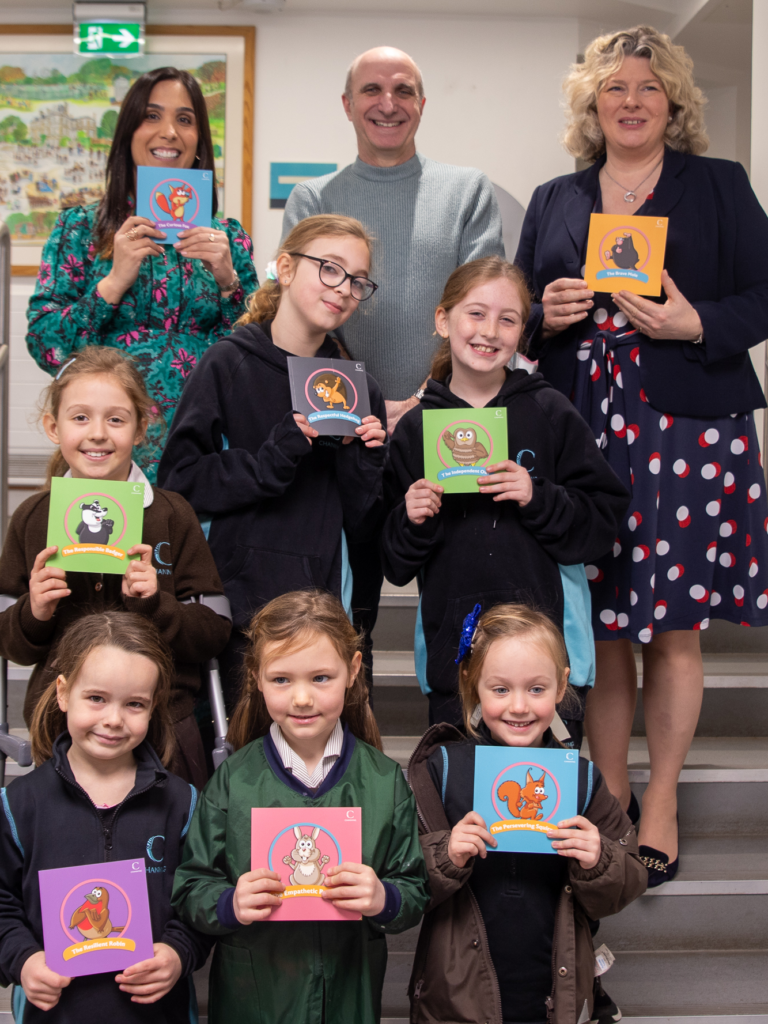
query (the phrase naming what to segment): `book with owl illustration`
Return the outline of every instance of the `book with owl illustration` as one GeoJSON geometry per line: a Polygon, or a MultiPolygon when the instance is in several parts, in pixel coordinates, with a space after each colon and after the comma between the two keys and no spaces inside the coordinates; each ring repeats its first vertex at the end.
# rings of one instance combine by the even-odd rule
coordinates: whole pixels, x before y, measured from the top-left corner
{"type": "Polygon", "coordinates": [[[287,357],[293,410],[306,416],[310,424],[322,435],[347,435],[356,436],[355,431],[361,424],[363,418],[371,414],[366,372],[364,362],[335,359],[323,359],[308,357],[287,357]]]}
{"type": "Polygon", "coordinates": [[[326,869],[344,862],[362,863],[361,807],[320,808],[308,806],[296,808],[252,808],[251,870],[265,868],[277,872],[284,887],[281,906],[273,908],[268,921],[324,920],[329,921],[354,921],[362,919],[359,913],[337,909],[331,901],[321,898],[326,887],[326,869]]]}
{"type": "Polygon", "coordinates": [[[629,291],[636,294],[658,296],[662,294],[661,275],[664,265],[668,221],[665,217],[611,215],[591,213],[584,277],[590,290],[601,292],[629,291]]]}
{"type": "Polygon", "coordinates": [[[497,851],[556,854],[546,833],[560,822],[577,814],[579,752],[573,750],[527,747],[500,747],[478,746],[475,751],[475,769],[473,809],[482,816],[488,829],[498,842],[497,851]]]}
{"type": "Polygon", "coordinates": [[[452,408],[444,410],[423,410],[424,477],[441,485],[447,493],[479,493],[477,477],[487,475],[487,466],[508,459],[507,408],[461,409],[452,408]]]}
{"type": "Polygon", "coordinates": [[[59,551],[45,563],[62,568],[67,572],[92,572],[124,574],[129,560],[127,551],[142,540],[144,501],[144,483],[56,477],[51,482],[47,546],[58,545],[59,551]]]}
{"type": "Polygon", "coordinates": [[[160,167],[138,166],[137,171],[137,191],[136,214],[154,222],[157,229],[165,232],[167,238],[157,240],[159,244],[169,245],[178,241],[179,233],[197,227],[211,228],[212,210],[212,194],[214,171],[208,170],[182,169],[175,171],[160,167]]]}
{"type": "Polygon", "coordinates": [[[124,860],[39,871],[39,883],[46,965],[56,973],[69,977],[119,971],[154,955],[144,857],[137,860],[124,860]]]}

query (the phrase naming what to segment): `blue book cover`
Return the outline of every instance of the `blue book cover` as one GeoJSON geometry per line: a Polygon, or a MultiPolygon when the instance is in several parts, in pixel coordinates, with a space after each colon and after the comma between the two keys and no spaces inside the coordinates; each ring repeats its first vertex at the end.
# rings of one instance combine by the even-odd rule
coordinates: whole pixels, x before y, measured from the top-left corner
{"type": "Polygon", "coordinates": [[[173,171],[161,167],[139,166],[137,170],[137,215],[153,220],[158,229],[165,232],[168,237],[159,244],[174,244],[178,239],[179,233],[195,227],[210,227],[212,216],[213,171],[188,169],[173,171]]]}
{"type": "Polygon", "coordinates": [[[483,817],[487,827],[498,843],[497,848],[488,847],[489,852],[496,851],[557,854],[546,834],[561,821],[578,814],[578,751],[563,749],[477,746],[475,753],[475,771],[473,809],[483,817]]]}

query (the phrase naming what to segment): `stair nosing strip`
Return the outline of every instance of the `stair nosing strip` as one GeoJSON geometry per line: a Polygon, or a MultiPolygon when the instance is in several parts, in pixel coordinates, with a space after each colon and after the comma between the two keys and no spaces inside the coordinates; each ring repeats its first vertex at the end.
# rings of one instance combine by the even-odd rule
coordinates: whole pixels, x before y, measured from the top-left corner
{"type": "Polygon", "coordinates": [[[756,879],[736,880],[726,879],[724,880],[709,880],[671,881],[655,888],[646,890],[641,898],[652,897],[711,896],[758,895],[768,895],[768,879],[756,879]]]}

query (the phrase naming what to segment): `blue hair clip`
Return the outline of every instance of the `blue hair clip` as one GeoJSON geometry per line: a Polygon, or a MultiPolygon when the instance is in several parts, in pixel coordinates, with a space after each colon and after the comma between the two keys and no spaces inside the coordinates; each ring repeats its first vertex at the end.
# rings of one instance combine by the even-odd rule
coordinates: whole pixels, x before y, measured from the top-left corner
{"type": "Polygon", "coordinates": [[[479,603],[474,606],[472,611],[464,619],[459,642],[458,654],[454,664],[458,664],[470,653],[479,618],[482,612],[482,607],[479,603]]]}

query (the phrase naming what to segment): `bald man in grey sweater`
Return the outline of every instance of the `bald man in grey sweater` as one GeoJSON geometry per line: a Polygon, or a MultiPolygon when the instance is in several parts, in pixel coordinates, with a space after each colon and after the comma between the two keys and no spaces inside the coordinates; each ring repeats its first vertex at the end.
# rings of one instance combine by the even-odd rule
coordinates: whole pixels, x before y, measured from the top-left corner
{"type": "Polygon", "coordinates": [[[414,395],[426,379],[436,346],[434,312],[449,275],[458,265],[486,255],[504,255],[501,219],[493,187],[482,171],[435,162],[416,152],[415,139],[425,101],[420,71],[408,54],[390,47],[378,47],[359,56],[349,69],[342,103],[357,135],[358,159],[340,171],[296,185],[287,201],[283,223],[283,237],[302,218],[321,213],[338,213],[358,218],[375,238],[371,275],[380,289],[354,313],[344,328],[345,343],[352,358],[361,359],[380,385],[385,398],[390,433],[401,416],[419,401],[414,395]]]}

